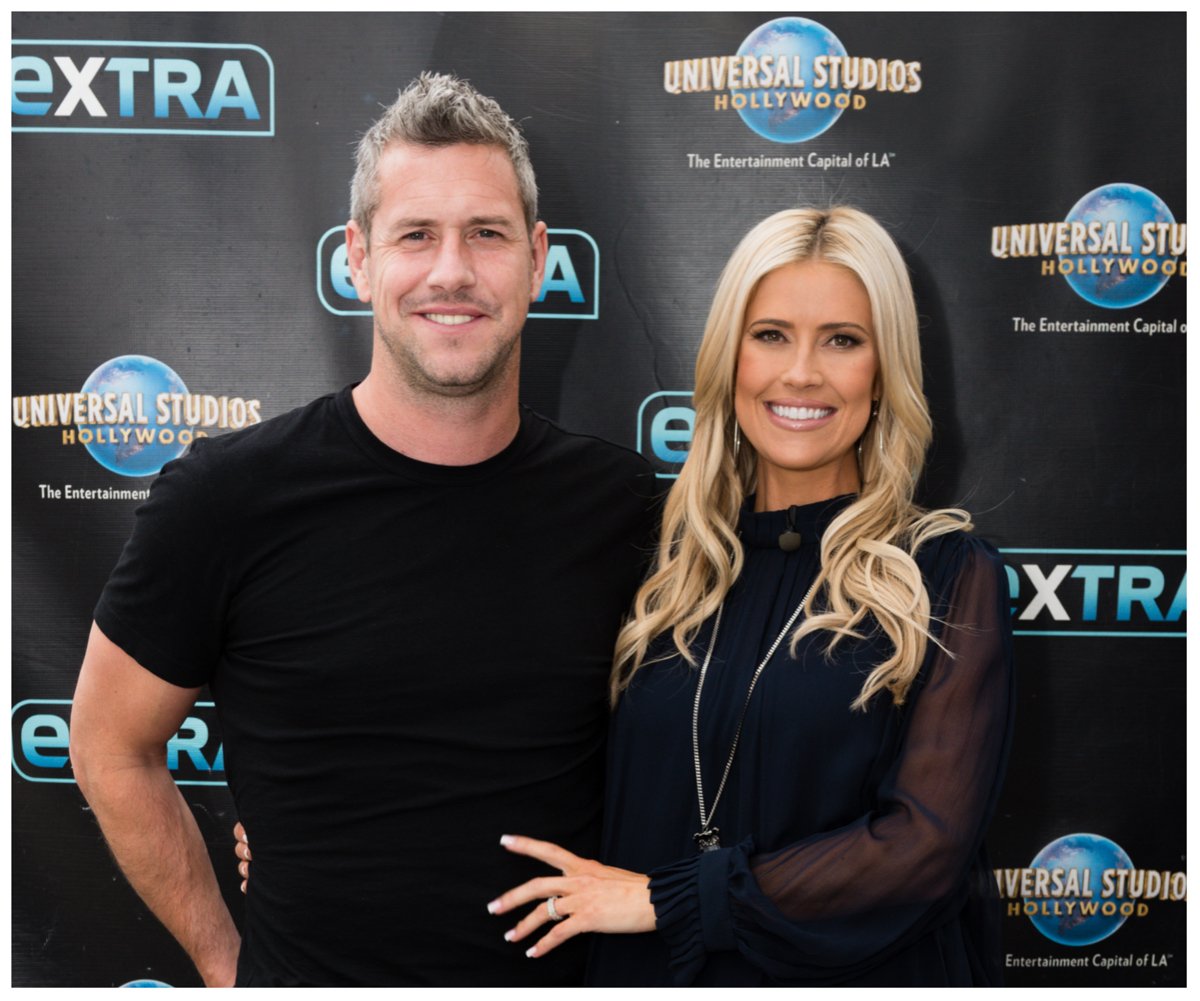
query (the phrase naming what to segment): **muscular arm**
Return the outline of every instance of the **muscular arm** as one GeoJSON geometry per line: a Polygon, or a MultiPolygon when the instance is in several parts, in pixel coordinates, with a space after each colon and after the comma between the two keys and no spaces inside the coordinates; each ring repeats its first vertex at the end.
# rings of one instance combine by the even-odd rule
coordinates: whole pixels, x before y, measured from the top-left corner
{"type": "Polygon", "coordinates": [[[234,983],[240,938],[219,889],[198,825],[166,768],[165,745],[191,709],[198,690],[174,686],[150,673],[113,643],[93,624],[74,700],[71,721],[70,754],[77,783],[92,808],[113,853],[133,888],[189,954],[207,986],[230,986],[234,983]]]}

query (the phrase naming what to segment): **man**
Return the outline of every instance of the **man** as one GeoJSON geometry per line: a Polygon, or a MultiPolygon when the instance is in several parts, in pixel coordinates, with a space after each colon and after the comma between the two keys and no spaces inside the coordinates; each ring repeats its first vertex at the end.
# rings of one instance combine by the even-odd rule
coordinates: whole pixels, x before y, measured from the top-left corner
{"type": "Polygon", "coordinates": [[[517,405],[521,327],[542,280],[548,247],[525,141],[500,107],[457,79],[424,74],[400,95],[360,143],[346,243],[354,286],[374,310],[373,363],[362,383],[243,432],[198,442],[186,457],[164,468],[98,605],[72,715],[72,759],[78,781],[131,884],[190,954],[206,984],[277,984],[547,984],[580,982],[583,953],[528,960],[484,905],[540,869],[496,846],[501,833],[529,833],[592,857],[598,846],[607,678],[615,634],[638,580],[647,528],[648,471],[639,456],[594,439],[570,435],[517,405]],[[165,769],[164,746],[206,683],[217,701],[231,792],[255,850],[242,942],[221,897],[194,819],[165,769]]]}

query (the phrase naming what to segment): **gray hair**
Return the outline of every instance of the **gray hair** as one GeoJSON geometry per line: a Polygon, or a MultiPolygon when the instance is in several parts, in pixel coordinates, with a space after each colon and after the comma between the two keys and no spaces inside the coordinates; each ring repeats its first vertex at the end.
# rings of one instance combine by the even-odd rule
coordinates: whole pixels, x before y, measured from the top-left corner
{"type": "Polygon", "coordinates": [[[537,187],[526,140],[515,123],[494,100],[481,94],[465,80],[449,75],[424,72],[399,93],[395,101],[361,138],[356,151],[356,168],[351,187],[351,216],[369,240],[371,220],[380,200],[378,165],[384,150],[394,142],[438,148],[462,143],[498,147],[506,153],[514,169],[527,227],[531,232],[537,219],[537,187]]]}

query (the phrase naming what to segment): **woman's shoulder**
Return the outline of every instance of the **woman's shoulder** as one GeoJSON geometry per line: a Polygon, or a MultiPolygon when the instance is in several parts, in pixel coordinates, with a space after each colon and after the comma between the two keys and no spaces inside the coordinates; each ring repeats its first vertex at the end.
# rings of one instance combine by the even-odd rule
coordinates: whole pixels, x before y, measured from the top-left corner
{"type": "Polygon", "coordinates": [[[943,592],[966,575],[972,577],[1000,578],[1004,572],[1004,561],[997,548],[990,542],[973,531],[962,529],[954,529],[929,537],[922,541],[914,554],[914,558],[931,591],[935,593],[943,592]]]}

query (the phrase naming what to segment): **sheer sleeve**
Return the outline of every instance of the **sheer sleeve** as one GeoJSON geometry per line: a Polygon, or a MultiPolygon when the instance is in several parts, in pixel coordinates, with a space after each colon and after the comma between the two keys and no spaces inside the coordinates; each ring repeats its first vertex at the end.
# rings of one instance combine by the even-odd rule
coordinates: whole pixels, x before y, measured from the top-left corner
{"type": "Polygon", "coordinates": [[[1013,702],[1011,639],[1003,567],[997,552],[972,537],[965,537],[958,571],[934,606],[944,650],[933,646],[909,708],[899,754],[878,788],[872,810],[844,828],[815,835],[776,851],[755,853],[753,841],[687,859],[651,872],[651,889],[661,935],[666,939],[676,983],[690,983],[710,952],[735,949],[772,979],[786,982],[825,981],[870,968],[960,913],[967,904],[969,878],[1000,791],[1010,734],[1013,702]]]}

